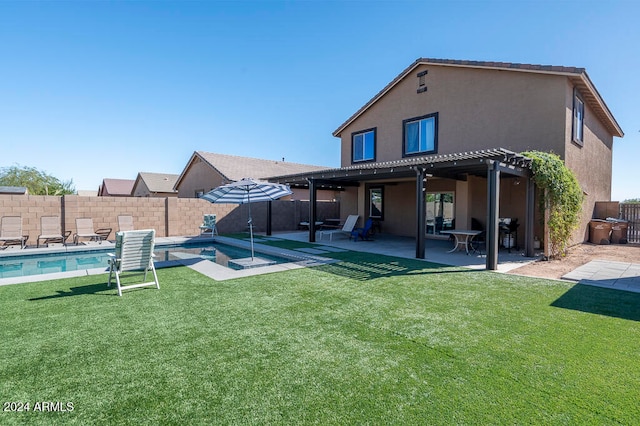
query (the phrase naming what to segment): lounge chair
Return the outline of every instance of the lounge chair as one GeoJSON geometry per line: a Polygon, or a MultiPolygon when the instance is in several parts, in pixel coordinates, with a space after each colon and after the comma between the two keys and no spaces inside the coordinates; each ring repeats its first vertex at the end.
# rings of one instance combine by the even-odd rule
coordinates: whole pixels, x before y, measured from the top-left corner
{"type": "Polygon", "coordinates": [[[90,218],[76,218],[76,232],[74,235],[74,244],[78,244],[80,238],[89,238],[89,241],[102,241],[102,236],[94,231],[93,220],[90,218]]]}
{"type": "Polygon", "coordinates": [[[202,225],[199,226],[201,234],[211,233],[211,237],[218,234],[216,226],[216,214],[205,214],[204,216],[202,225]]]}
{"type": "Polygon", "coordinates": [[[40,244],[40,240],[43,240],[43,244],[57,243],[64,244],[71,233],[71,231],[66,231],[63,236],[61,229],[61,221],[59,216],[42,216],[40,220],[41,224],[41,233],[37,239],[37,248],[40,244]]]}
{"type": "Polygon", "coordinates": [[[369,240],[369,236],[373,223],[373,219],[368,218],[365,223],[364,227],[360,228],[356,228],[351,231],[350,238],[354,238],[355,243],[359,238],[363,240],[369,240]]]}
{"type": "Polygon", "coordinates": [[[152,229],[148,230],[140,230],[120,232],[116,232],[115,254],[109,254],[109,272],[108,287],[110,287],[113,275],[115,274],[118,295],[122,297],[122,291],[124,290],[148,286],[154,286],[159,289],[159,284],[153,261],[153,253],[155,241],[155,230],[152,229]],[[144,277],[142,283],[122,285],[120,278],[123,272],[144,271],[144,277]],[[153,275],[153,281],[147,281],[147,274],[150,270],[153,275]]]}
{"type": "Polygon", "coordinates": [[[356,224],[359,217],[359,215],[349,215],[345,221],[341,229],[332,230],[326,231],[320,231],[320,241],[326,233],[329,237],[331,242],[334,234],[343,234],[349,236],[355,227],[356,224]]]}
{"type": "Polygon", "coordinates": [[[130,215],[119,215],[117,218],[118,225],[118,229],[120,232],[129,231],[133,231],[134,229],[133,217],[130,215]]]}
{"type": "Polygon", "coordinates": [[[22,231],[22,216],[3,216],[1,220],[0,229],[0,242],[4,243],[5,246],[13,244],[20,244],[22,249],[25,247],[28,236],[23,236],[22,231]]]}

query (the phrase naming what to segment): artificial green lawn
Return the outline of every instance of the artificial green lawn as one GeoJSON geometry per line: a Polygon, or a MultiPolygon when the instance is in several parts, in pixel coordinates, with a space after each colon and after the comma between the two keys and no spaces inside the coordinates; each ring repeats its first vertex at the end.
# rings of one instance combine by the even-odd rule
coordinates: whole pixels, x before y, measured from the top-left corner
{"type": "Polygon", "coordinates": [[[640,295],[552,281],[434,265],[414,260],[348,252],[334,255],[343,261],[319,267],[217,282],[184,267],[158,270],[161,289],[136,289],[118,297],[115,290],[106,288],[106,275],[0,287],[0,401],[30,401],[73,402],[73,412],[0,412],[0,423],[157,424],[635,424],[640,416],[640,295]]]}

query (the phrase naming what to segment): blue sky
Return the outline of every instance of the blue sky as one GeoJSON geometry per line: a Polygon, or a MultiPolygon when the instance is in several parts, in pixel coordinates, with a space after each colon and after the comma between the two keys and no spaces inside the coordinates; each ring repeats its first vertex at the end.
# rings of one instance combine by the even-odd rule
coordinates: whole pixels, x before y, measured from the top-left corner
{"type": "Polygon", "coordinates": [[[613,200],[640,197],[637,166],[640,155],[640,50],[640,5],[635,1],[597,1],[376,1],[222,2],[210,1],[24,2],[0,1],[0,167],[18,165],[36,167],[64,180],[73,180],[76,188],[96,190],[104,177],[134,179],[139,171],[179,173],[195,150],[339,167],[339,141],[331,133],[417,57],[515,62],[584,67],[624,131],[626,137],[614,141],[613,200]]]}

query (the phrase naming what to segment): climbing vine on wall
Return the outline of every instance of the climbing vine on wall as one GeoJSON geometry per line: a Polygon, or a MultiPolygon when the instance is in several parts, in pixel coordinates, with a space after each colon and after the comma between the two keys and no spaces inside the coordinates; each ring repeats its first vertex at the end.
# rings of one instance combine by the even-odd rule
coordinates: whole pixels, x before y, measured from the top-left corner
{"type": "Polygon", "coordinates": [[[546,211],[548,215],[548,222],[550,249],[550,257],[554,258],[563,257],[566,253],[567,246],[573,230],[578,226],[584,195],[576,177],[571,170],[567,168],[558,155],[551,153],[536,151],[529,151],[522,154],[532,159],[533,178],[537,187],[541,189],[540,206],[543,218],[546,211]]]}

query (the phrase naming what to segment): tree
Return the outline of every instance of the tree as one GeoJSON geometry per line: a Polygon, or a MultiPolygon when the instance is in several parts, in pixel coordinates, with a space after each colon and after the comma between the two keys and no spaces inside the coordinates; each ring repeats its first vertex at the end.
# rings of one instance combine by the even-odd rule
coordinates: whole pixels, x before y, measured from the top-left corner
{"type": "Polygon", "coordinates": [[[63,181],[33,167],[14,165],[9,167],[0,168],[0,185],[5,186],[19,186],[26,187],[31,195],[56,195],[75,194],[75,188],[72,180],[67,181],[63,181]]]}

